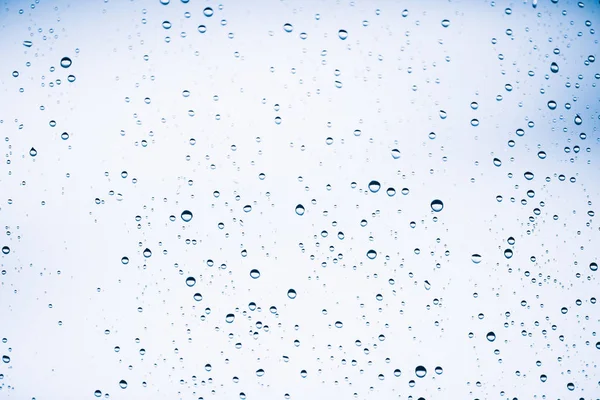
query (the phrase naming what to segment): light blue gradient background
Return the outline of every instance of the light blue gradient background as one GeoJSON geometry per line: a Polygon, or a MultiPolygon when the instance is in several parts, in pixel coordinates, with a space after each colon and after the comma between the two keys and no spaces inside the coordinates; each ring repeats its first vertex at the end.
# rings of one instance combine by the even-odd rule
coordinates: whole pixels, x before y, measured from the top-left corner
{"type": "Polygon", "coordinates": [[[96,389],[113,399],[237,399],[243,391],[249,399],[290,399],[495,398],[598,398],[598,308],[589,299],[599,295],[597,273],[588,269],[600,250],[598,224],[589,214],[600,197],[598,148],[600,60],[585,66],[588,55],[597,55],[600,6],[595,2],[540,1],[536,9],[530,2],[442,1],[278,1],[216,2],[80,1],[3,2],[0,18],[0,112],[3,161],[0,168],[0,221],[6,232],[0,243],[12,250],[1,258],[0,311],[0,352],[12,361],[0,364],[0,399],[92,399],[96,389]],[[432,213],[430,201],[443,199],[443,212],[432,213]],[[382,191],[370,194],[367,183],[381,181],[382,191]],[[195,214],[190,224],[178,217],[187,208],[195,214]],[[425,379],[414,376],[417,364],[428,368],[425,379]],[[184,285],[188,275],[198,279],[194,289],[184,285]],[[59,67],[63,56],[73,59],[69,69],[59,67]],[[307,209],[299,218],[293,210],[301,202],[307,209]],[[257,281],[248,276],[253,267],[262,271],[257,281]],[[480,265],[470,261],[474,252],[484,256],[480,265]],[[365,257],[370,248],[379,252],[375,261],[365,257]],[[299,294],[293,301],[285,295],[290,287],[299,294]],[[492,344],[484,337],[489,330],[498,336],[492,344]],[[561,66],[558,74],[549,72],[553,60],[561,66]],[[237,315],[232,325],[224,322],[228,312],[237,315]],[[509,261],[502,254],[509,246],[515,253],[509,261]],[[215,10],[211,19],[202,14],[208,5],[215,10]],[[550,99],[559,104],[553,112],[545,106],[550,99]],[[388,186],[397,189],[394,198],[384,194],[388,186]],[[338,29],[348,30],[347,40],[338,38],[338,29]],[[536,174],[531,182],[522,177],[527,170],[536,174]],[[291,34],[282,30],[285,22],[294,25],[291,34]],[[584,119],[579,127],[572,122],[577,113],[584,119]],[[154,253],[148,260],[141,255],[146,247],[154,253]],[[193,301],[194,292],[202,292],[202,302],[193,301]],[[251,300],[262,310],[248,311],[251,300]],[[257,320],[271,328],[256,329],[257,320]],[[530,221],[537,206],[542,212],[530,221]]]}

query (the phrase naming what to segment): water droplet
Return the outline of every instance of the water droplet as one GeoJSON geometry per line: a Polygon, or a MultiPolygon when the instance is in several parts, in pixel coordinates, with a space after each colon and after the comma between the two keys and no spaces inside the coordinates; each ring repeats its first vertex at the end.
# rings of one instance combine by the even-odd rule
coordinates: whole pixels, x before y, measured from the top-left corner
{"type": "Polygon", "coordinates": [[[395,159],[399,159],[400,157],[400,151],[397,149],[392,149],[391,154],[394,160],[395,159]]]}
{"type": "Polygon", "coordinates": [[[297,295],[296,291],[293,289],[289,289],[287,293],[287,296],[291,299],[295,299],[297,295]]]}
{"type": "Polygon", "coordinates": [[[530,180],[532,180],[534,178],[534,174],[532,172],[528,171],[524,173],[524,175],[525,179],[530,180]]]}
{"type": "Polygon", "coordinates": [[[5,363],[9,363],[10,361],[10,357],[7,355],[3,355],[2,357],[2,361],[5,363]]]}
{"type": "Polygon", "coordinates": [[[371,249],[367,253],[367,257],[372,260],[376,258],[377,254],[377,252],[376,251],[371,249]]]}
{"type": "Polygon", "coordinates": [[[393,371],[395,377],[400,377],[401,375],[401,370],[399,369],[395,369],[394,372],[393,371]]]}
{"type": "Polygon", "coordinates": [[[544,151],[539,151],[538,153],[538,157],[541,159],[545,159],[547,156],[546,152],[544,151]]]}
{"type": "Polygon", "coordinates": [[[285,32],[291,33],[293,30],[293,26],[289,23],[287,23],[283,25],[283,28],[285,32]]]}
{"type": "Polygon", "coordinates": [[[576,386],[572,383],[568,383],[567,385],[567,389],[570,391],[574,391],[575,387],[576,386]]]}
{"type": "Polygon", "coordinates": [[[562,307],[561,309],[561,313],[563,314],[567,314],[568,313],[568,309],[566,307],[562,307]]]}
{"type": "Polygon", "coordinates": [[[551,100],[549,101],[548,101],[547,105],[550,110],[555,110],[557,107],[557,103],[555,101],[551,100]]]}
{"type": "Polygon", "coordinates": [[[251,211],[252,209],[253,208],[249,205],[246,205],[243,207],[243,211],[247,213],[251,211]]]}
{"type": "Polygon", "coordinates": [[[415,373],[417,377],[422,378],[426,376],[427,372],[426,368],[423,366],[417,366],[415,369],[415,373]]]}
{"type": "Polygon", "coordinates": [[[598,264],[596,262],[592,262],[589,266],[590,270],[595,272],[596,271],[598,270],[598,264]]]}
{"type": "Polygon", "coordinates": [[[23,45],[26,47],[32,47],[32,41],[26,40],[23,43],[23,45]]]}
{"type": "Polygon", "coordinates": [[[546,382],[547,380],[547,376],[545,374],[541,374],[543,375],[540,375],[540,378],[541,382],[546,382]]]}
{"type": "Polygon", "coordinates": [[[36,149],[32,147],[29,152],[30,156],[35,157],[37,155],[37,151],[36,149]]]}
{"type": "Polygon", "coordinates": [[[162,27],[167,30],[171,28],[172,24],[168,21],[163,21],[162,23],[162,27]]]}
{"type": "Polygon", "coordinates": [[[186,284],[188,287],[192,287],[196,284],[196,280],[195,278],[190,276],[186,280],[186,284]]]}
{"type": "Polygon", "coordinates": [[[478,254],[472,254],[471,259],[473,263],[478,264],[481,262],[482,258],[482,256],[478,254]]]}
{"type": "Polygon", "coordinates": [[[69,68],[71,66],[72,62],[72,60],[68,57],[63,57],[60,61],[60,63],[61,67],[65,68],[69,68]]]}
{"type": "Polygon", "coordinates": [[[387,195],[391,197],[395,195],[396,194],[396,190],[395,189],[390,187],[386,191],[387,195]]]}
{"type": "Polygon", "coordinates": [[[471,121],[471,125],[475,127],[479,126],[479,120],[477,119],[472,119],[471,121]]]}
{"type": "Polygon", "coordinates": [[[577,125],[581,125],[582,123],[582,119],[578,113],[574,118],[574,123],[577,125]]]}
{"type": "Polygon", "coordinates": [[[102,392],[99,390],[95,390],[94,395],[94,396],[98,398],[102,396],[102,392]]]}
{"type": "Polygon", "coordinates": [[[559,71],[559,67],[557,63],[556,62],[552,62],[550,68],[551,72],[556,73],[559,71]]]}
{"type": "Polygon", "coordinates": [[[228,323],[233,323],[233,322],[235,319],[235,315],[231,313],[230,313],[226,315],[225,320],[228,323]]]}
{"type": "Polygon", "coordinates": [[[362,132],[360,131],[362,130],[357,129],[353,131],[354,135],[355,136],[357,137],[360,136],[362,132]]]}
{"type": "Polygon", "coordinates": [[[490,342],[491,342],[495,341],[496,337],[495,333],[493,332],[488,332],[486,336],[487,340],[490,342]]]}
{"type": "Polygon", "coordinates": [[[295,209],[296,214],[300,216],[304,215],[305,211],[304,205],[298,204],[295,209]]]}
{"type": "Polygon", "coordinates": [[[205,33],[207,31],[207,27],[206,26],[201,24],[202,25],[199,25],[197,29],[198,29],[198,32],[203,33],[205,33]]]}
{"type": "Polygon", "coordinates": [[[379,191],[381,186],[379,182],[374,180],[370,182],[368,186],[369,190],[373,193],[375,193],[379,191]]]}
{"type": "Polygon", "coordinates": [[[435,369],[435,373],[439,375],[441,375],[443,372],[443,368],[440,366],[436,366],[435,369]]]}
{"type": "Polygon", "coordinates": [[[146,248],[143,252],[143,256],[146,258],[147,258],[151,257],[152,253],[150,249],[146,248]]]}
{"type": "Polygon", "coordinates": [[[251,278],[256,279],[258,279],[260,276],[260,271],[256,269],[252,269],[250,272],[250,274],[251,278]]]}
{"type": "Polygon", "coordinates": [[[435,212],[439,212],[443,210],[444,205],[442,201],[438,199],[436,199],[432,201],[430,205],[432,210],[435,212]]]}
{"type": "Polygon", "coordinates": [[[504,252],[504,256],[508,259],[512,258],[513,254],[513,251],[510,249],[506,249],[504,252]]]}
{"type": "Polygon", "coordinates": [[[447,19],[445,19],[441,21],[441,25],[445,28],[449,27],[450,25],[450,21],[447,19]]]}
{"type": "Polygon", "coordinates": [[[341,40],[346,40],[348,36],[348,34],[346,30],[339,30],[338,35],[341,40]]]}
{"type": "Polygon", "coordinates": [[[336,321],[334,325],[335,325],[336,328],[341,328],[343,327],[343,323],[340,321],[336,321]]]}
{"type": "Polygon", "coordinates": [[[121,259],[122,264],[127,265],[129,262],[129,258],[125,256],[121,259]]]}
{"type": "Polygon", "coordinates": [[[478,108],[478,103],[476,102],[472,102],[470,105],[473,110],[477,110],[478,108]]]}
{"type": "Polygon", "coordinates": [[[207,17],[212,17],[214,13],[213,9],[210,7],[206,7],[205,9],[204,7],[203,14],[207,17]]]}
{"type": "Polygon", "coordinates": [[[185,222],[190,222],[193,217],[193,216],[192,212],[188,210],[184,210],[181,214],[181,219],[185,222]]]}
{"type": "Polygon", "coordinates": [[[194,300],[199,302],[200,301],[204,298],[203,297],[200,293],[195,293],[193,296],[194,300]]]}
{"type": "Polygon", "coordinates": [[[126,389],[128,384],[127,383],[125,380],[121,380],[119,383],[120,388],[122,389],[126,389]]]}
{"type": "Polygon", "coordinates": [[[2,249],[2,253],[5,254],[9,254],[10,252],[10,248],[7,246],[3,246],[2,249]]]}
{"type": "Polygon", "coordinates": [[[495,158],[493,159],[493,163],[496,167],[500,167],[502,164],[501,160],[497,158],[495,158]]]}

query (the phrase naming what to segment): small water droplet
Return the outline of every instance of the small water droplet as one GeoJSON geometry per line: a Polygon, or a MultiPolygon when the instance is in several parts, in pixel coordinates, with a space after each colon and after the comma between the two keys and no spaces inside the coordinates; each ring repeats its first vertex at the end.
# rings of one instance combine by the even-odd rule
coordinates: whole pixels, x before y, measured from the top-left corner
{"type": "Polygon", "coordinates": [[[338,33],[338,37],[342,40],[346,40],[348,36],[348,32],[345,30],[339,30],[338,33]]]}
{"type": "Polygon", "coordinates": [[[148,248],[147,248],[143,251],[143,255],[146,259],[147,258],[151,257],[152,253],[150,249],[148,248]]]}
{"type": "Polygon", "coordinates": [[[557,63],[556,62],[552,62],[550,66],[550,68],[551,72],[555,73],[559,72],[559,67],[557,63]]]}
{"type": "Polygon", "coordinates": [[[505,259],[506,258],[508,259],[512,258],[513,254],[513,251],[510,249],[506,249],[504,252],[505,259]]]}
{"type": "Polygon", "coordinates": [[[298,204],[295,209],[296,214],[300,216],[304,215],[305,211],[304,205],[298,204]]]}
{"type": "Polygon", "coordinates": [[[343,327],[343,323],[340,321],[336,321],[334,325],[335,325],[336,329],[337,327],[338,329],[343,327]]]}
{"type": "Polygon", "coordinates": [[[23,43],[23,45],[26,47],[32,47],[32,41],[26,40],[23,43]]]}
{"type": "Polygon", "coordinates": [[[230,313],[226,315],[225,321],[228,323],[233,323],[235,319],[235,315],[231,313],[230,313]]]}
{"type": "Polygon", "coordinates": [[[394,160],[395,159],[399,159],[400,157],[400,151],[397,149],[392,149],[391,154],[394,160]]]}
{"type": "Polygon", "coordinates": [[[450,21],[447,19],[445,19],[441,21],[441,25],[445,28],[449,27],[450,25],[450,21]]]}
{"type": "Polygon", "coordinates": [[[5,363],[9,363],[10,361],[10,357],[7,355],[3,355],[2,357],[2,361],[5,363]]]}
{"type": "Polygon", "coordinates": [[[259,377],[260,377],[264,376],[265,372],[263,369],[259,369],[256,371],[256,375],[259,377]]]}
{"type": "Polygon", "coordinates": [[[129,262],[129,258],[125,256],[121,259],[122,264],[127,265],[129,262]]]}
{"type": "Polygon", "coordinates": [[[581,125],[582,123],[582,119],[580,115],[578,113],[574,118],[574,123],[577,125],[581,125]]]}
{"type": "Polygon", "coordinates": [[[35,157],[37,155],[37,151],[36,149],[32,147],[29,152],[30,156],[35,157]]]}
{"type": "Polygon", "coordinates": [[[283,25],[283,28],[285,32],[291,33],[293,30],[293,26],[289,23],[287,23],[283,25]]]}
{"type": "Polygon", "coordinates": [[[541,159],[545,159],[547,156],[546,152],[544,151],[539,151],[538,153],[538,157],[541,159]]]}
{"type": "Polygon", "coordinates": [[[214,13],[213,9],[210,7],[206,7],[205,9],[204,7],[203,14],[207,17],[212,17],[214,13]]]}
{"type": "Polygon", "coordinates": [[[473,263],[478,264],[481,262],[482,258],[482,256],[478,254],[472,254],[471,259],[473,263]]]}

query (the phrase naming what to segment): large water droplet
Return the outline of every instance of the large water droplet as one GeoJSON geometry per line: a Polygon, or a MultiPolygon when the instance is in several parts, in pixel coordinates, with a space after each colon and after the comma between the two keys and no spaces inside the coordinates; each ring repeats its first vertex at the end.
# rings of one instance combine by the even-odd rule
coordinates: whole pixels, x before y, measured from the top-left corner
{"type": "Polygon", "coordinates": [[[60,62],[61,67],[65,68],[69,68],[71,66],[72,62],[72,60],[68,57],[63,57],[60,62]]]}
{"type": "Polygon", "coordinates": [[[30,156],[35,157],[37,155],[37,151],[36,149],[32,147],[29,152],[30,156]]]}
{"type": "Polygon", "coordinates": [[[487,340],[490,342],[491,342],[495,341],[496,337],[495,333],[493,332],[488,332],[486,336],[487,340]]]}
{"type": "Polygon", "coordinates": [[[478,264],[481,262],[482,258],[482,256],[478,254],[472,254],[471,259],[473,263],[478,264]]]}
{"type": "Polygon", "coordinates": [[[121,259],[122,264],[127,265],[129,262],[129,258],[125,256],[121,259]]]}
{"type": "Polygon", "coordinates": [[[346,30],[339,30],[338,35],[341,40],[346,40],[348,36],[348,34],[346,30]]]}
{"type": "Polygon", "coordinates": [[[250,274],[251,278],[256,279],[258,279],[260,276],[260,271],[256,269],[252,269],[250,272],[250,274]]]}
{"type": "Polygon", "coordinates": [[[439,212],[443,210],[444,205],[442,201],[438,199],[436,199],[432,201],[430,205],[432,210],[435,212],[439,212]]]}
{"type": "Polygon", "coordinates": [[[120,388],[122,389],[126,389],[128,385],[126,381],[125,380],[121,380],[119,383],[120,388]]]}
{"type": "Polygon", "coordinates": [[[426,368],[423,366],[417,366],[415,369],[415,373],[417,377],[422,378],[426,376],[427,372],[426,368]]]}
{"type": "Polygon", "coordinates": [[[203,14],[207,17],[212,17],[214,13],[213,9],[210,7],[206,7],[205,9],[204,7],[203,14]]]}
{"type": "Polygon", "coordinates": [[[9,254],[10,252],[10,248],[7,246],[3,246],[2,249],[2,253],[5,254],[9,254]]]}
{"type": "Polygon", "coordinates": [[[592,262],[589,266],[590,270],[595,272],[596,271],[598,270],[598,264],[596,262],[592,262]]]}
{"type": "Polygon", "coordinates": [[[393,149],[391,152],[393,159],[399,159],[400,157],[400,151],[397,149],[393,149]]]}
{"type": "Polygon", "coordinates": [[[283,28],[285,32],[291,33],[293,30],[293,26],[289,23],[287,23],[283,25],[283,28]]]}
{"type": "Polygon", "coordinates": [[[186,284],[188,287],[192,287],[196,284],[196,280],[195,278],[190,276],[186,280],[186,284]]]}
{"type": "Polygon", "coordinates": [[[184,210],[181,214],[181,219],[185,222],[190,222],[193,217],[193,216],[192,212],[188,210],[184,210]]]}
{"type": "Polygon", "coordinates": [[[445,19],[441,21],[441,25],[445,28],[449,27],[450,25],[450,21],[447,19],[445,19]]]}
{"type": "Polygon", "coordinates": [[[287,296],[291,299],[295,299],[297,295],[296,291],[293,289],[289,289],[287,293],[287,296]]]}
{"type": "Polygon", "coordinates": [[[574,118],[574,123],[577,125],[581,125],[582,123],[582,119],[580,115],[578,113],[574,118]]]}
{"type": "Polygon", "coordinates": [[[230,313],[226,315],[225,321],[228,323],[232,323],[235,319],[235,315],[231,313],[230,313]]]}
{"type": "Polygon", "coordinates": [[[372,260],[376,258],[377,254],[377,252],[376,251],[371,249],[367,253],[367,257],[372,260]]]}
{"type": "Polygon", "coordinates": [[[2,361],[5,363],[9,363],[10,361],[10,357],[7,355],[3,355],[2,357],[2,361]]]}
{"type": "Polygon", "coordinates": [[[513,254],[513,251],[510,249],[506,249],[504,252],[505,259],[506,258],[508,259],[512,258],[513,254]]]}
{"type": "Polygon", "coordinates": [[[381,186],[379,182],[374,180],[368,184],[368,186],[369,190],[374,193],[378,192],[379,191],[381,186]]]}
{"type": "Polygon", "coordinates": [[[555,110],[557,107],[557,103],[555,101],[551,100],[549,101],[548,101],[547,105],[550,110],[555,110]]]}
{"type": "Polygon", "coordinates": [[[559,71],[559,67],[557,63],[556,62],[552,62],[550,68],[551,72],[556,73],[559,71]]]}
{"type": "Polygon", "coordinates": [[[143,256],[146,258],[147,258],[151,257],[152,253],[150,249],[146,248],[143,252],[143,256]]]}
{"type": "Polygon", "coordinates": [[[296,214],[300,216],[304,215],[305,211],[304,205],[298,204],[295,209],[296,214]]]}

